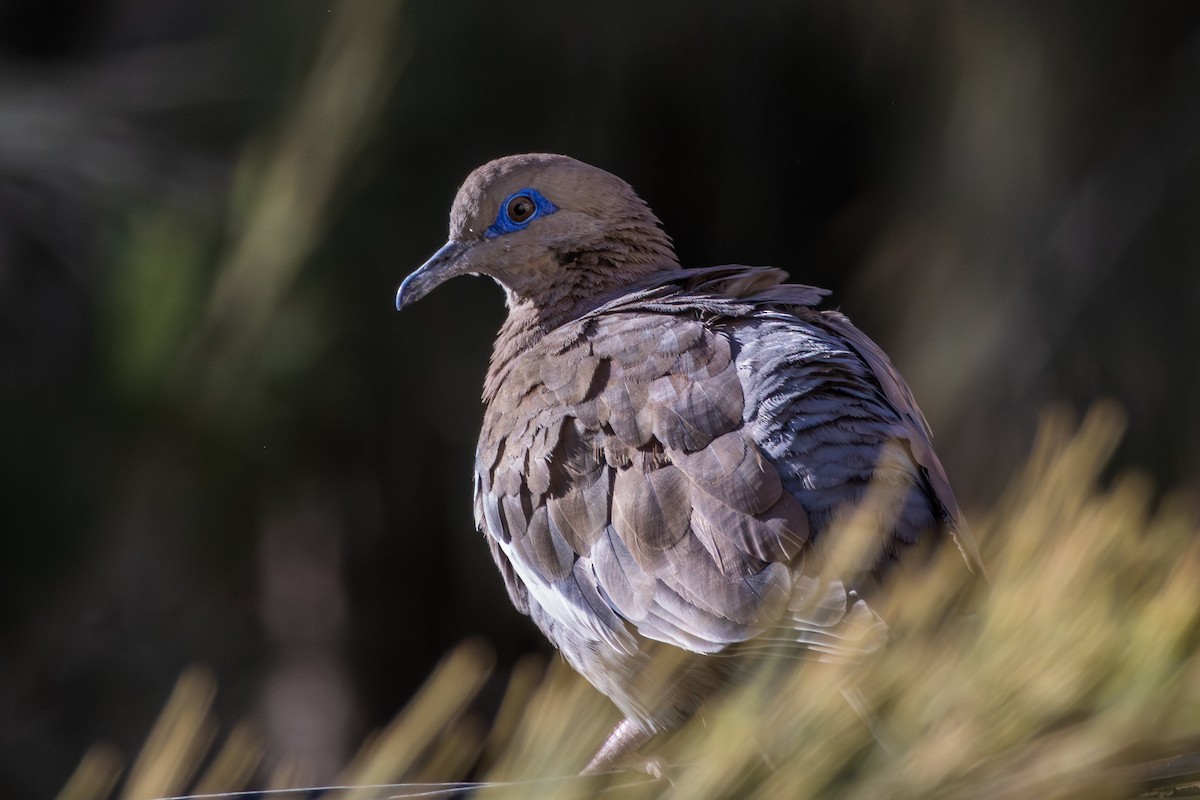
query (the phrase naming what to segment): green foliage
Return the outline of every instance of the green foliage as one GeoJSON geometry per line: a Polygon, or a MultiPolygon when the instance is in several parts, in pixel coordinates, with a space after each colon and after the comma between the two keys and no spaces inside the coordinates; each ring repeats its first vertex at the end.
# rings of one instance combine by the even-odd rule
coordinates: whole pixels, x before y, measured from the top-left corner
{"type": "Polygon", "coordinates": [[[107,293],[104,348],[107,355],[106,373],[116,396],[140,404],[151,400],[174,371],[180,350],[197,319],[202,302],[209,255],[205,234],[193,219],[180,212],[157,209],[138,211],[128,219],[122,239],[114,254],[107,293]]]}

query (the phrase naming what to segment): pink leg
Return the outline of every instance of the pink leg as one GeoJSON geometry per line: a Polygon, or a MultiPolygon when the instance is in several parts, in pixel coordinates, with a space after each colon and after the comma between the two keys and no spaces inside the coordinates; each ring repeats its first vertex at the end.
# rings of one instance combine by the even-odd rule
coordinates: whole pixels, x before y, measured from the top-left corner
{"type": "MultiPolygon", "coordinates": [[[[626,718],[619,723],[596,754],[584,769],[582,774],[590,774],[606,771],[625,759],[651,738],[652,734],[644,730],[632,719],[626,718]]],[[[640,761],[630,765],[649,772],[657,777],[657,772],[661,771],[661,766],[648,760],[644,765],[640,761]]]]}

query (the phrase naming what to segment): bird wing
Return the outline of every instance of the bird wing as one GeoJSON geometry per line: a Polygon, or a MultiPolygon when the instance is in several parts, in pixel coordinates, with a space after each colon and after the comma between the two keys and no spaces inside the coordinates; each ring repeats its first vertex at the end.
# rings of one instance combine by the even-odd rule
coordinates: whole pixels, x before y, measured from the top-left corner
{"type": "Polygon", "coordinates": [[[889,403],[900,415],[905,439],[908,443],[913,458],[922,470],[933,491],[940,508],[945,526],[972,572],[986,579],[986,569],[974,538],[959,507],[947,474],[933,447],[931,429],[905,381],[879,346],[851,323],[845,316],[835,311],[824,311],[816,315],[816,322],[838,336],[858,354],[871,371],[889,403]]]}
{"type": "Polygon", "coordinates": [[[907,517],[895,521],[896,542],[912,543],[925,529],[943,527],[953,536],[965,561],[976,574],[986,575],[979,552],[962,515],[944,469],[932,446],[932,433],[908,386],[881,348],[839,312],[813,310],[829,290],[782,282],[787,276],[782,270],[731,265],[675,272],[615,300],[600,311],[638,309],[673,315],[702,314],[738,322],[727,325],[737,347],[744,392],[754,401],[744,414],[754,439],[780,469],[788,492],[801,497],[817,528],[825,528],[830,520],[820,509],[861,502],[866,463],[875,463],[869,480],[920,488],[896,514],[907,517]]]}
{"type": "MultiPolygon", "coordinates": [[[[782,272],[734,267],[694,271],[623,297],[548,335],[516,362],[488,406],[476,459],[476,514],[517,607],[527,611],[557,645],[567,636],[603,642],[624,653],[637,649],[629,630],[697,652],[713,652],[760,635],[791,615],[794,629],[819,633],[830,619],[829,609],[796,610],[795,597],[806,546],[837,507],[860,497],[882,457],[896,463],[896,479],[919,483],[920,469],[900,443],[909,430],[860,352],[842,342],[842,332],[793,313],[820,298],[822,290],[777,285],[782,272]]],[[[896,540],[916,538],[915,525],[929,525],[928,510],[897,522],[896,540]]],[[[839,619],[851,604],[841,589],[839,619]]],[[[911,501],[918,512],[929,505],[919,497],[911,501]]]]}

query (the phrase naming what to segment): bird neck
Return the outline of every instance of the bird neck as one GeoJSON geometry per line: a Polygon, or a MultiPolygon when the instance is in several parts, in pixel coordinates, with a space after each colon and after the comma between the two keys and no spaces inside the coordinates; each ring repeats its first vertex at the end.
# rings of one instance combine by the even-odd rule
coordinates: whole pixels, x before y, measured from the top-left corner
{"type": "Polygon", "coordinates": [[[484,400],[489,401],[495,394],[516,359],[534,346],[548,333],[581,317],[617,297],[655,273],[679,270],[678,261],[668,243],[666,248],[633,254],[635,258],[625,258],[619,266],[612,263],[612,255],[595,252],[560,254],[552,275],[539,282],[537,291],[520,292],[502,283],[507,299],[508,315],[496,337],[485,383],[484,400]]]}

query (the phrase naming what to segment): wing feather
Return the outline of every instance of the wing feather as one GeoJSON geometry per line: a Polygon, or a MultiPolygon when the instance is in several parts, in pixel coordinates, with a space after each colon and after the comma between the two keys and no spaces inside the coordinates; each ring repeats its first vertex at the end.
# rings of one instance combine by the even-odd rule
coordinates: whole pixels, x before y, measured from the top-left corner
{"type": "Polygon", "coordinates": [[[600,643],[632,659],[630,632],[705,654],[784,630],[797,642],[830,654],[863,647],[843,640],[843,623],[873,616],[849,583],[818,583],[806,570],[806,555],[839,513],[863,499],[872,481],[892,486],[898,501],[878,513],[890,533],[882,559],[946,522],[956,532],[969,564],[979,561],[912,394],[880,349],[839,314],[811,310],[825,290],[780,284],[779,271],[726,267],[674,273],[634,290],[549,335],[498,374],[488,405],[476,461],[476,515],[517,606],[528,612],[574,664],[593,664],[600,643]]]}

